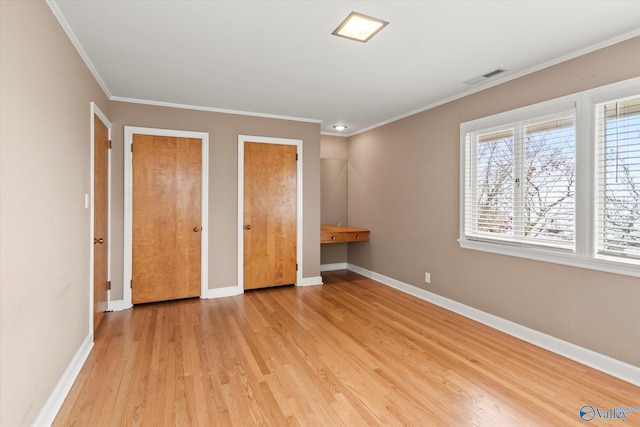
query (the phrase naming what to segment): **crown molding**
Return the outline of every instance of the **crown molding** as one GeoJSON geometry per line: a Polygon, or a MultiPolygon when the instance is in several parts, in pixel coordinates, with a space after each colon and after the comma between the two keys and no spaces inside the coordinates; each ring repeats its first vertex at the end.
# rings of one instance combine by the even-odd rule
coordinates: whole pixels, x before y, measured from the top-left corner
{"type": "Polygon", "coordinates": [[[112,96],[106,84],[98,72],[67,21],[57,4],[55,0],[46,0],[46,3],[56,18],[87,67],[107,97],[108,99],[112,96]]]}
{"type": "Polygon", "coordinates": [[[457,100],[473,94],[507,82],[536,72],[607,47],[640,36],[640,29],[639,29],[615,37],[559,57],[519,72],[511,74],[507,74],[503,77],[481,84],[459,94],[448,97],[425,106],[391,118],[346,135],[348,137],[354,136],[394,122],[457,100]]]}
{"type": "Polygon", "coordinates": [[[322,120],[287,116],[236,110],[201,106],[148,100],[114,96],[108,98],[112,101],[141,104],[164,107],[184,109],[230,114],[265,118],[283,120],[313,123],[322,123],[322,120]]]}

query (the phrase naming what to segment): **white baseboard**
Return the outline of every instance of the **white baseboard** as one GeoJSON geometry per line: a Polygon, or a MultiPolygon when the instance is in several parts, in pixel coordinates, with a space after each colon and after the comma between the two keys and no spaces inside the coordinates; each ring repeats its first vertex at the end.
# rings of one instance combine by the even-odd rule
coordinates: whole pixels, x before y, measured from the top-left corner
{"type": "MultiPolygon", "coordinates": [[[[233,296],[242,294],[244,291],[243,289],[237,286],[231,286],[229,287],[219,288],[213,289],[209,289],[206,297],[207,299],[214,298],[219,298],[233,296]]],[[[314,277],[302,278],[300,282],[296,285],[301,286],[308,286],[321,285],[323,284],[321,275],[314,277]]]]}
{"type": "Polygon", "coordinates": [[[68,394],[80,371],[90,353],[93,346],[93,334],[90,332],[82,343],[65,371],[36,418],[33,424],[34,427],[46,426],[50,426],[53,422],[56,416],[68,394]]]}
{"type": "Polygon", "coordinates": [[[320,276],[314,276],[316,277],[312,277],[302,278],[302,280],[296,285],[301,286],[310,286],[321,285],[323,284],[322,277],[320,276]]]}
{"type": "Polygon", "coordinates": [[[132,308],[132,305],[129,304],[125,304],[124,300],[112,300],[114,301],[109,301],[108,306],[108,311],[123,311],[123,310],[132,308]]]}
{"type": "Polygon", "coordinates": [[[208,289],[205,298],[208,299],[219,298],[233,296],[238,295],[243,293],[243,289],[237,286],[228,286],[230,287],[216,288],[212,289],[208,289]]]}
{"type": "Polygon", "coordinates": [[[337,263],[323,264],[319,267],[321,272],[328,271],[343,270],[348,269],[346,261],[342,263],[337,263]]]}
{"type": "MultiPolygon", "coordinates": [[[[206,299],[210,299],[234,296],[242,294],[245,291],[237,286],[231,286],[220,288],[208,289],[206,295],[202,298],[206,299]]],[[[109,302],[109,311],[120,311],[131,308],[131,305],[127,306],[123,300],[115,300],[109,302]]],[[[303,278],[299,286],[308,286],[321,285],[323,284],[321,275],[315,277],[303,278]]],[[[341,269],[347,269],[346,262],[341,269]]]]}
{"type": "MultiPolygon", "coordinates": [[[[208,289],[206,295],[201,298],[207,299],[218,298],[238,295],[243,293],[243,290],[238,288],[237,286],[231,286],[229,287],[218,288],[212,289],[208,289]]],[[[132,305],[125,304],[124,300],[114,300],[109,302],[109,311],[120,311],[132,308],[132,305]]]]}
{"type": "Polygon", "coordinates": [[[348,269],[386,285],[454,312],[525,341],[595,369],[640,387],[640,368],[599,353],[518,324],[433,293],[360,267],[352,264],[347,264],[348,269]]]}

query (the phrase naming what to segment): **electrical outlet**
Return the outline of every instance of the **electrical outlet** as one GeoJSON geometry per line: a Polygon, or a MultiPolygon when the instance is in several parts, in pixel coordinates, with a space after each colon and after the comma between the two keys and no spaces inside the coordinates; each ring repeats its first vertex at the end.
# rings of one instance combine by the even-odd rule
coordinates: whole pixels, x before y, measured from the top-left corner
{"type": "Polygon", "coordinates": [[[426,283],[430,283],[430,273],[426,272],[425,273],[425,281],[426,283]]]}

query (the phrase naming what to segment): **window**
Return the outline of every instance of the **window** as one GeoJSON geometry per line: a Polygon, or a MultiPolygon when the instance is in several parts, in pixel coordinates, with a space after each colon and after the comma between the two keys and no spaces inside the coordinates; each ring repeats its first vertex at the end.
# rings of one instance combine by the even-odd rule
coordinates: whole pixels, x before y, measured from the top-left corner
{"type": "Polygon", "coordinates": [[[461,124],[460,239],[461,247],[635,276],[640,277],[640,77],[635,79],[461,124]]]}
{"type": "Polygon", "coordinates": [[[510,123],[494,128],[487,128],[465,133],[466,164],[465,191],[466,196],[465,235],[468,239],[508,242],[522,245],[545,246],[573,250],[575,241],[574,201],[575,189],[575,110],[570,110],[559,113],[510,123]]]}
{"type": "Polygon", "coordinates": [[[598,200],[599,204],[598,215],[598,252],[602,254],[640,259],[640,96],[596,104],[596,136],[598,148],[598,200]]]}

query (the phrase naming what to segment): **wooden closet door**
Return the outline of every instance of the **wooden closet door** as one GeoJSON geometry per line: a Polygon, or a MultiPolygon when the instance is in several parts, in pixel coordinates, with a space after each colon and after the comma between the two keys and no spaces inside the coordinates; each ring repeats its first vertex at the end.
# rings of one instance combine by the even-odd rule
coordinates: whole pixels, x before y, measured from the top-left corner
{"type": "Polygon", "coordinates": [[[132,300],[133,304],[178,299],[199,296],[201,283],[201,205],[202,141],[197,139],[148,135],[133,135],[132,151],[133,171],[132,244],[132,300]]]}
{"type": "Polygon", "coordinates": [[[262,288],[296,283],[297,235],[297,171],[296,146],[264,143],[244,142],[244,289],[262,288]]]}

